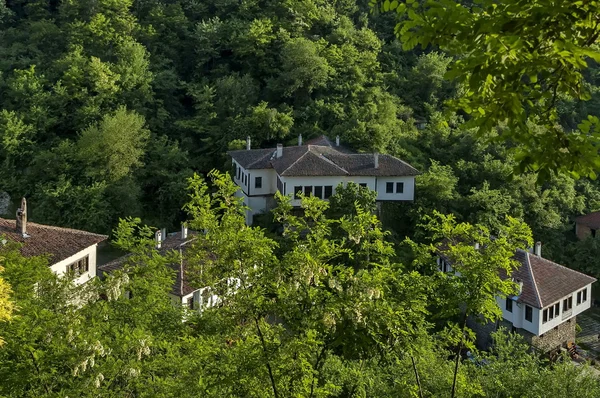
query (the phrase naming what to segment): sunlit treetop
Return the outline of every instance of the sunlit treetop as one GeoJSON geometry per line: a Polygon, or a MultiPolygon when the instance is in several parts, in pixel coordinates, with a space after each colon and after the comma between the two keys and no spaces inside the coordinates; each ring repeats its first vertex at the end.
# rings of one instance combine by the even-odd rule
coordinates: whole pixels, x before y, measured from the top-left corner
{"type": "Polygon", "coordinates": [[[446,77],[464,85],[464,94],[450,104],[455,109],[461,110],[470,116],[470,123],[478,128],[482,137],[501,126],[499,138],[515,146],[519,162],[519,171],[537,170],[544,179],[550,171],[570,172],[574,177],[585,176],[595,178],[600,165],[598,151],[600,123],[597,117],[590,116],[579,124],[577,130],[567,130],[559,125],[557,108],[558,98],[569,98],[578,101],[590,100],[591,95],[585,84],[582,73],[591,63],[600,61],[597,43],[600,32],[600,12],[597,1],[515,0],[498,1],[490,0],[462,1],[440,0],[407,1],[371,0],[372,12],[396,11],[398,15],[395,33],[406,49],[433,46],[442,49],[455,59],[446,77]]]}

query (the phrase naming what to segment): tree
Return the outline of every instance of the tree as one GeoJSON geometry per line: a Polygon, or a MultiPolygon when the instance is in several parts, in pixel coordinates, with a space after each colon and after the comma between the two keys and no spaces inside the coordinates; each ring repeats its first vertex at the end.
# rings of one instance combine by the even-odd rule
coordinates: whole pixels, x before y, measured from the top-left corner
{"type": "Polygon", "coordinates": [[[456,102],[456,106],[472,117],[472,124],[478,127],[482,137],[501,123],[506,123],[508,128],[501,129],[501,138],[519,145],[518,157],[520,170],[539,170],[545,177],[550,170],[559,170],[571,173],[575,176],[583,175],[595,177],[600,161],[596,155],[600,134],[598,117],[592,116],[581,122],[578,130],[569,131],[559,126],[557,106],[560,96],[581,100],[590,99],[590,93],[584,82],[583,72],[591,60],[600,61],[600,56],[596,44],[600,31],[600,24],[596,3],[556,3],[545,0],[532,1],[520,0],[504,1],[500,4],[492,0],[474,3],[442,0],[422,3],[414,0],[402,1],[371,1],[374,10],[396,11],[401,18],[394,31],[408,50],[420,45],[424,48],[430,45],[436,46],[456,58],[448,75],[464,84],[468,89],[456,102]],[[536,133],[535,125],[543,127],[541,134],[536,133]]]}
{"type": "Polygon", "coordinates": [[[465,342],[468,317],[475,316],[484,322],[494,321],[503,316],[495,301],[497,296],[505,297],[515,293],[515,285],[509,277],[519,264],[513,257],[516,250],[525,247],[531,247],[533,243],[530,229],[523,223],[508,217],[506,223],[493,232],[483,225],[473,225],[466,223],[457,223],[452,215],[448,216],[435,212],[433,217],[427,217],[425,227],[430,233],[431,238],[438,243],[417,245],[409,239],[408,242],[417,253],[414,265],[427,272],[437,269],[431,259],[440,256],[451,264],[454,274],[439,273],[442,279],[441,285],[437,288],[448,292],[443,298],[446,302],[445,310],[451,314],[457,311],[462,311],[457,342],[457,350],[455,358],[454,381],[452,387],[452,398],[456,393],[456,383],[461,351],[465,342]]]}
{"type": "Polygon", "coordinates": [[[80,133],[76,146],[76,155],[86,168],[86,174],[95,179],[111,182],[121,179],[130,174],[133,169],[142,165],[141,160],[145,152],[145,147],[149,137],[149,132],[144,127],[145,122],[143,117],[134,112],[127,111],[123,106],[111,115],[106,115],[100,123],[91,125],[80,133]]]}

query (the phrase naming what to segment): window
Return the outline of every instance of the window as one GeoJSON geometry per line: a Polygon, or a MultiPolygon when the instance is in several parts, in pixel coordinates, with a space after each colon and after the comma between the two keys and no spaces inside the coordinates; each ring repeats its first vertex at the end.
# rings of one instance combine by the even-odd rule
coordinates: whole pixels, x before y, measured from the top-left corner
{"type": "Polygon", "coordinates": [[[304,192],[305,196],[310,196],[312,193],[312,186],[305,186],[304,188],[304,192]]]}
{"type": "Polygon", "coordinates": [[[262,188],[262,177],[255,177],[255,188],[259,189],[262,188]]]}
{"type": "Polygon", "coordinates": [[[546,323],[548,320],[548,309],[544,309],[543,312],[543,323],[546,323]]]}
{"type": "Polygon", "coordinates": [[[550,306],[548,310],[549,314],[549,320],[552,320],[554,317],[554,306],[550,306]]]}
{"type": "Polygon", "coordinates": [[[404,191],[404,183],[402,182],[397,182],[396,185],[396,193],[403,193],[404,191]]]}
{"type": "Polygon", "coordinates": [[[558,317],[560,314],[560,303],[556,303],[554,306],[554,311],[555,317],[558,317]]]}
{"type": "Polygon", "coordinates": [[[367,186],[367,184],[365,183],[359,183],[359,186],[362,187],[366,188],[367,186]]]}
{"type": "Polygon", "coordinates": [[[525,320],[532,322],[532,307],[531,307],[527,305],[525,307],[525,320]]]}
{"type": "Polygon", "coordinates": [[[506,300],[506,304],[505,308],[508,312],[512,312],[513,310],[513,303],[512,299],[507,297],[506,300]]]}
{"type": "Polygon", "coordinates": [[[315,186],[314,189],[314,195],[317,197],[322,199],[323,197],[323,187],[321,186],[315,186]]]}
{"type": "Polygon", "coordinates": [[[324,199],[329,199],[332,195],[332,186],[325,186],[324,189],[324,199]]]}
{"type": "Polygon", "coordinates": [[[573,297],[571,296],[569,297],[563,301],[563,312],[564,312],[568,311],[572,309],[572,302],[573,297]]]}
{"type": "Polygon", "coordinates": [[[577,305],[581,304],[587,301],[587,288],[577,293],[577,305]]]}
{"type": "Polygon", "coordinates": [[[89,260],[88,256],[85,257],[67,266],[67,272],[73,273],[77,276],[89,271],[89,260]]]}
{"type": "Polygon", "coordinates": [[[189,298],[188,297],[187,304],[188,308],[192,310],[194,309],[194,298],[193,296],[189,298]]]}
{"type": "Polygon", "coordinates": [[[302,191],[302,186],[295,186],[294,189],[294,199],[299,199],[299,193],[303,192],[302,191]]]}
{"type": "Polygon", "coordinates": [[[393,193],[393,190],[394,186],[393,182],[387,182],[386,185],[386,193],[393,193]]]}
{"type": "Polygon", "coordinates": [[[237,166],[236,164],[237,174],[237,178],[239,181],[241,173],[241,168],[237,167],[237,166]]]}

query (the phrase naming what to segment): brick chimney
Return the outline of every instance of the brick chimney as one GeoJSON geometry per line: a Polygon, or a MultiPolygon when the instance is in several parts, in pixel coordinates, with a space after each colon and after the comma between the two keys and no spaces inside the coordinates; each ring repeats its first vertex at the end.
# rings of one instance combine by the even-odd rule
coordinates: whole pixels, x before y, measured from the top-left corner
{"type": "Polygon", "coordinates": [[[283,144],[277,144],[276,154],[276,158],[281,158],[283,154],[283,144]]]}
{"type": "Polygon", "coordinates": [[[21,205],[19,209],[17,209],[16,216],[16,230],[24,236],[22,237],[28,237],[26,232],[27,222],[27,203],[25,198],[23,197],[21,201],[21,205]]]}

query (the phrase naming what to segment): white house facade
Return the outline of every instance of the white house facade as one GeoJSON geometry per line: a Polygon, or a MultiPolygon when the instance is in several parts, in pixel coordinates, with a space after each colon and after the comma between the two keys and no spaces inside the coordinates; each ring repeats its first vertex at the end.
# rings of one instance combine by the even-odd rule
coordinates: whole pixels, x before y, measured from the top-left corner
{"type": "Polygon", "coordinates": [[[233,167],[233,180],[240,188],[237,194],[249,209],[246,218],[248,225],[252,222],[253,216],[271,209],[274,205],[273,196],[278,190],[282,195],[292,195],[292,206],[300,207],[300,199],[298,194],[311,195],[327,200],[333,195],[338,185],[353,182],[377,192],[376,201],[414,201],[415,177],[419,172],[407,163],[390,155],[355,153],[340,145],[337,137],[335,144],[322,136],[303,145],[300,137],[298,146],[284,147],[279,144],[276,148],[262,149],[251,149],[249,138],[246,150],[230,151],[233,167]]]}
{"type": "Polygon", "coordinates": [[[74,284],[82,284],[96,276],[97,258],[97,247],[99,243],[107,239],[107,235],[101,235],[79,230],[64,228],[33,223],[27,221],[27,204],[25,199],[23,198],[15,220],[0,219],[0,235],[4,236],[9,240],[22,244],[20,251],[26,257],[47,255],[49,259],[49,267],[55,274],[62,276],[68,273],[74,276],[74,284]]]}
{"type": "MultiPolygon", "coordinates": [[[[523,250],[517,250],[514,257],[521,265],[510,277],[519,284],[519,295],[507,297],[496,297],[497,304],[502,311],[502,321],[495,324],[481,325],[471,321],[469,326],[476,331],[480,348],[487,348],[491,342],[489,334],[501,326],[520,334],[533,346],[545,353],[575,341],[575,328],[577,315],[590,308],[592,284],[596,279],[543,258],[541,254],[541,244],[538,242],[533,253],[523,250]]],[[[446,272],[454,272],[448,259],[438,258],[439,270],[446,272]]]]}

